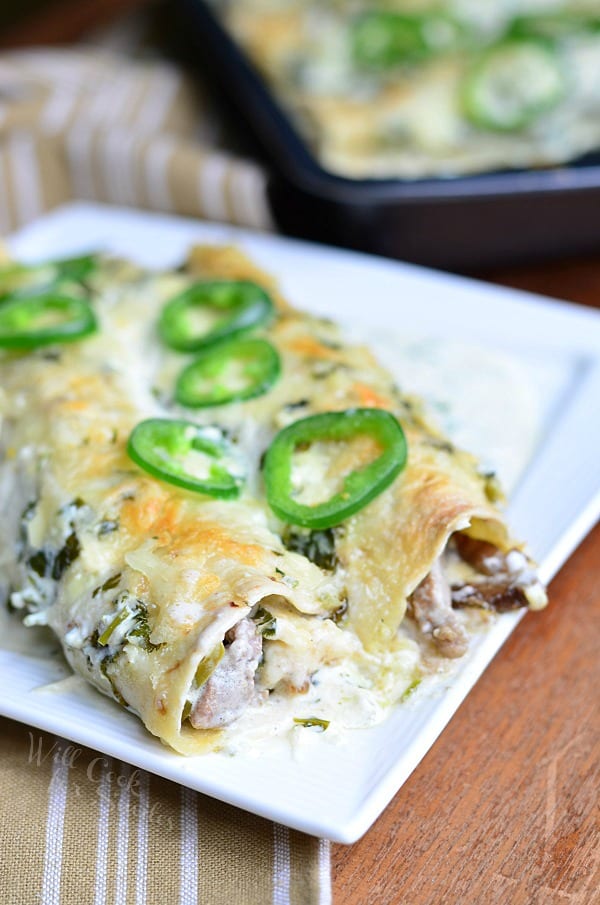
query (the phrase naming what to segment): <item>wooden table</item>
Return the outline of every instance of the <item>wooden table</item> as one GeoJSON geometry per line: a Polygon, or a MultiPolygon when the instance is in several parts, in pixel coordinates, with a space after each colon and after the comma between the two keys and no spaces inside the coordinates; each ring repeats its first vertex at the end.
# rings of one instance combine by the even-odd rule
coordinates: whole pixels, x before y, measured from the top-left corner
{"type": "MultiPolygon", "coordinates": [[[[354,846],[333,846],[334,902],[338,905],[576,905],[600,903],[600,830],[597,805],[600,782],[598,753],[600,668],[597,631],[600,624],[600,529],[594,529],[550,586],[550,605],[545,612],[527,615],[473,690],[444,733],[371,830],[354,846]]],[[[600,257],[479,274],[481,278],[600,308],[600,257]]],[[[0,38],[0,46],[74,40],[88,27],[109,20],[116,13],[140,5],[145,0],[100,0],[90,5],[74,0],[59,0],[50,12],[25,23],[0,38]]]]}

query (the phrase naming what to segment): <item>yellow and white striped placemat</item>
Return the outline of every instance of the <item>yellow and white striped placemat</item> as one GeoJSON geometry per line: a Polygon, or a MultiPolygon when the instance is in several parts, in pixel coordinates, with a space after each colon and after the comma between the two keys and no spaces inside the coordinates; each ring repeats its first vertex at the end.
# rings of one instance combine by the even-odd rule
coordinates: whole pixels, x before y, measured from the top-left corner
{"type": "Polygon", "coordinates": [[[0,902],[4,905],[264,905],[331,905],[329,844],[246,813],[101,754],[0,717],[0,902]]]}
{"type": "Polygon", "coordinates": [[[73,198],[102,201],[225,221],[260,229],[272,228],[266,193],[265,172],[254,163],[218,148],[219,127],[205,97],[174,67],[164,62],[134,62],[118,55],[97,49],[31,50],[0,54],[0,234],[7,234],[55,206],[73,198]]]}
{"type": "MultiPolygon", "coordinates": [[[[60,739],[0,717],[0,905],[292,905],[329,905],[331,898],[329,843],[294,832],[60,739]]],[[[271,227],[263,171],[255,164],[218,149],[218,125],[201,96],[176,69],[162,62],[139,63],[96,49],[34,50],[0,54],[0,234],[7,234],[69,198],[82,198],[168,211],[266,229],[271,227]]]]}

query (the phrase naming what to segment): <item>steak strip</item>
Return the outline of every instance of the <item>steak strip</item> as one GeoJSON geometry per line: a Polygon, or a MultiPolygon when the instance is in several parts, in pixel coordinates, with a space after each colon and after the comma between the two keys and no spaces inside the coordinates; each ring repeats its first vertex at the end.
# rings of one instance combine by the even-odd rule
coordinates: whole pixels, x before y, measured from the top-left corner
{"type": "Polygon", "coordinates": [[[545,593],[529,561],[524,553],[515,549],[503,553],[491,543],[474,539],[467,535],[456,533],[453,538],[456,549],[462,559],[482,575],[487,576],[487,580],[470,582],[469,584],[452,586],[452,602],[455,607],[477,607],[492,611],[505,612],[525,607],[536,609],[543,607],[547,601],[545,593]]]}
{"type": "Polygon", "coordinates": [[[409,599],[409,608],[421,631],[429,635],[441,655],[448,658],[458,658],[466,653],[468,646],[468,639],[465,631],[452,609],[451,589],[445,576],[441,562],[437,559],[430,572],[415,590],[409,599]]]}

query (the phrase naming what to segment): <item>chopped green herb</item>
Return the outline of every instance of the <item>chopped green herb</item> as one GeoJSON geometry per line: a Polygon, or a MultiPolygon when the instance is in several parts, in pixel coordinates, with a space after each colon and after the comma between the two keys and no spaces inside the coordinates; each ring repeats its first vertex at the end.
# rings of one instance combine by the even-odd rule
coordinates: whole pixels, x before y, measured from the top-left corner
{"type": "Polygon", "coordinates": [[[162,643],[156,644],[150,641],[150,635],[152,631],[148,619],[147,608],[139,601],[137,601],[139,607],[135,615],[136,627],[130,633],[130,637],[141,639],[141,646],[148,652],[153,651],[162,646],[162,643]]]}
{"type": "Polygon", "coordinates": [[[287,404],[283,407],[285,412],[291,412],[297,409],[307,407],[310,403],[309,399],[304,398],[287,404]]]}
{"type": "Polygon", "coordinates": [[[225,649],[222,643],[219,643],[212,651],[211,653],[200,661],[195,674],[195,684],[198,688],[204,685],[208,680],[217,667],[224,654],[225,649]]]}
{"type": "Polygon", "coordinates": [[[101,646],[106,646],[109,642],[110,638],[114,632],[126,619],[132,615],[132,614],[128,607],[124,606],[117,614],[115,617],[98,637],[98,644],[101,646]]]}
{"type": "Polygon", "coordinates": [[[402,695],[400,699],[404,703],[415,691],[422,681],[422,677],[420,675],[411,682],[402,695]]]}
{"type": "Polygon", "coordinates": [[[38,352],[40,358],[41,358],[45,361],[53,362],[57,362],[61,361],[62,356],[58,350],[52,349],[43,349],[38,352]]]}
{"type": "Polygon", "coordinates": [[[500,482],[495,472],[489,472],[482,475],[484,482],[484,490],[487,498],[491,503],[503,502],[505,498],[500,482]]]}
{"type": "Polygon", "coordinates": [[[290,588],[294,588],[298,586],[299,582],[297,579],[292,577],[288,575],[280,569],[276,567],[275,574],[279,577],[275,580],[280,580],[284,584],[290,588]]]}
{"type": "Polygon", "coordinates": [[[69,567],[78,557],[81,551],[81,546],[75,532],[72,532],[67,538],[63,547],[56,555],[52,568],[52,578],[57,581],[62,577],[64,573],[69,567]]]}
{"type": "Polygon", "coordinates": [[[37,505],[37,501],[32,501],[27,504],[21,515],[21,521],[26,522],[32,519],[34,514],[35,509],[37,505]]]}
{"type": "Polygon", "coordinates": [[[26,547],[27,549],[29,538],[27,524],[34,517],[37,501],[32,501],[26,506],[21,515],[19,530],[19,540],[21,547],[21,558],[26,547]]]}
{"type": "Polygon", "coordinates": [[[294,718],[293,722],[298,725],[309,728],[317,728],[321,731],[325,731],[328,727],[331,721],[322,719],[315,717],[310,717],[306,718],[294,718]]]}
{"type": "Polygon", "coordinates": [[[103,658],[100,663],[100,670],[110,684],[114,696],[118,703],[127,708],[128,703],[122,695],[117,687],[113,676],[108,673],[108,667],[113,661],[117,655],[108,655],[103,658]]]}
{"type": "Polygon", "coordinates": [[[72,509],[78,510],[86,506],[85,502],[82,498],[78,497],[68,503],[62,506],[59,510],[59,515],[64,515],[68,513],[72,509]]]}
{"type": "Polygon", "coordinates": [[[99,538],[119,530],[119,520],[105,520],[100,522],[97,529],[97,534],[99,538]]]}
{"type": "Polygon", "coordinates": [[[255,624],[258,632],[266,639],[270,639],[276,636],[277,619],[263,607],[258,607],[254,617],[255,624]]]}
{"type": "Polygon", "coordinates": [[[343,348],[340,343],[329,340],[322,337],[318,337],[318,342],[323,346],[331,350],[336,351],[340,350],[343,348]]]}
{"type": "Polygon", "coordinates": [[[452,454],[455,452],[455,448],[453,444],[448,441],[440,439],[436,437],[429,437],[427,441],[427,445],[440,451],[445,453],[452,454]]]}
{"type": "Polygon", "coordinates": [[[121,579],[122,573],[117,573],[109,578],[100,586],[99,586],[93,591],[92,596],[94,598],[100,594],[113,589],[117,587],[121,579]]]}
{"type": "Polygon", "coordinates": [[[51,571],[51,556],[43,549],[38,551],[27,559],[27,567],[34,572],[41,578],[48,577],[51,571]]]}
{"type": "Polygon", "coordinates": [[[13,603],[11,598],[16,588],[9,586],[6,590],[6,597],[4,603],[6,607],[9,612],[16,612],[17,608],[13,603]]]}
{"type": "Polygon", "coordinates": [[[55,262],[60,278],[76,282],[82,282],[97,268],[98,264],[97,254],[85,254],[55,262]]]}
{"type": "Polygon", "coordinates": [[[301,554],[321,568],[327,571],[333,571],[339,562],[335,550],[335,532],[333,528],[309,531],[293,528],[289,528],[282,539],[288,550],[301,554]]]}
{"type": "Polygon", "coordinates": [[[334,623],[337,624],[344,622],[347,615],[348,609],[348,601],[345,597],[341,602],[338,608],[331,613],[331,618],[334,623]]]}

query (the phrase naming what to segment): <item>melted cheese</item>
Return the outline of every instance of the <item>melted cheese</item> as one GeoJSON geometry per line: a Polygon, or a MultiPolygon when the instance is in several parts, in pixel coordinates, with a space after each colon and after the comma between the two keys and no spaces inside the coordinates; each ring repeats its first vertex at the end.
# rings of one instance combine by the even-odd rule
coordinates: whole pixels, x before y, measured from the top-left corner
{"type": "MultiPolygon", "coordinates": [[[[183,410],[172,402],[172,380],[188,359],[161,347],[155,325],[164,302],[200,274],[269,280],[233,249],[196,250],[188,273],[149,274],[123,264],[104,262],[94,280],[93,301],[102,327],[94,337],[52,351],[0,355],[1,487],[7,491],[0,526],[0,557],[3,593],[31,624],[48,624],[59,638],[72,669],[139,715],[149,730],[185,754],[213,745],[234,745],[248,728],[269,738],[279,718],[282,732],[295,728],[294,718],[317,716],[337,727],[366,725],[381,718],[424,669],[421,645],[404,631],[407,598],[431,568],[453,531],[465,528],[505,550],[515,547],[499,511],[490,503],[475,458],[457,450],[427,421],[415,400],[403,395],[365,347],[349,345],[334,325],[292,311],[279,299],[279,316],[262,331],[277,348],[283,360],[283,376],[267,394],[248,401],[207,410],[183,410]],[[285,546],[286,528],[273,516],[266,502],[260,468],[261,456],[280,427],[308,414],[371,404],[388,408],[402,421],[409,443],[409,464],[394,484],[336,531],[335,562],[325,569],[285,546]],[[232,433],[248,474],[246,488],[238,500],[221,501],[192,494],[149,477],[126,456],[126,441],[135,423],[150,416],[182,417],[232,433]],[[199,667],[242,619],[255,618],[260,605],[273,625],[263,635],[263,661],[256,674],[257,698],[227,732],[193,730],[185,720],[185,705],[198,697],[193,685],[199,667]]],[[[378,452],[367,438],[333,451],[325,444],[300,464],[298,478],[310,500],[378,452]]]]}

